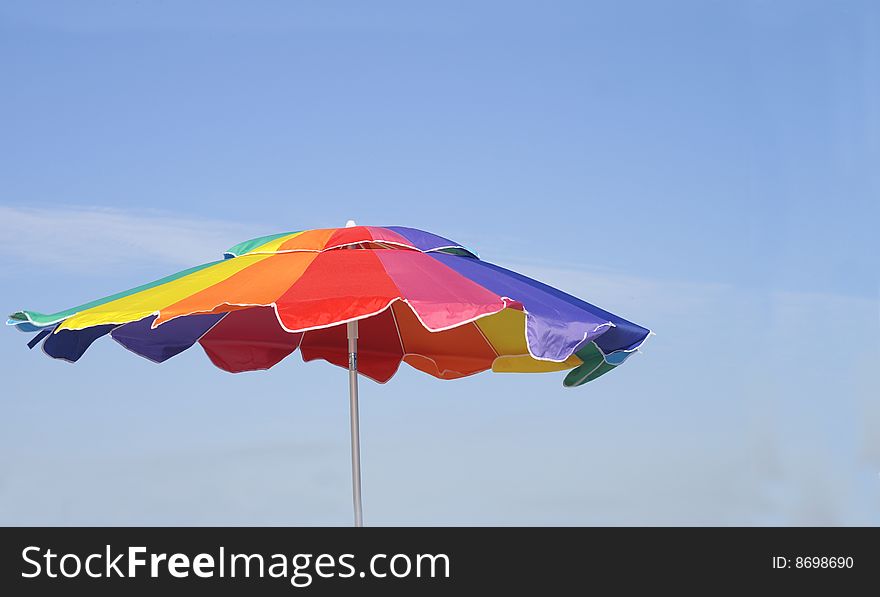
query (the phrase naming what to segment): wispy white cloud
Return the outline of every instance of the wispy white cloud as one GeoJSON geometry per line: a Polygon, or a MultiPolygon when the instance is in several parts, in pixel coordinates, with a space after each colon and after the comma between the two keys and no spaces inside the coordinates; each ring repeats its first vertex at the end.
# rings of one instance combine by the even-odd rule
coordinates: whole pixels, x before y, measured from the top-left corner
{"type": "MultiPolygon", "coordinates": [[[[785,292],[768,288],[743,288],[730,284],[643,277],[564,264],[499,262],[654,329],[658,335],[624,369],[572,394],[565,416],[553,417],[553,433],[523,447],[522,434],[536,429],[527,416],[534,394],[511,410],[506,425],[498,425],[497,413],[502,403],[559,381],[500,377],[440,387],[413,375],[382,387],[382,405],[373,402],[373,436],[384,439],[372,445],[374,480],[372,495],[375,520],[390,523],[412,520],[435,523],[662,524],[876,524],[880,519],[880,414],[876,365],[880,356],[880,327],[875,300],[841,295],[785,292]],[[407,438],[398,421],[441,420],[449,415],[449,425],[435,424],[407,438]],[[417,382],[419,391],[435,392],[448,400],[441,409],[433,400],[412,401],[417,382]],[[465,410],[476,431],[469,435],[451,403],[465,410]],[[407,500],[400,497],[413,488],[431,488],[407,500]],[[402,419],[383,419],[376,411],[397,412],[402,419]],[[435,466],[422,466],[435,454],[443,454],[435,466]],[[464,496],[455,489],[464,483],[472,489],[464,496]],[[413,450],[399,449],[411,438],[413,450]],[[412,471],[403,483],[399,470],[412,471]]],[[[184,266],[215,258],[234,242],[269,232],[231,222],[93,208],[55,210],[0,207],[0,248],[9,259],[63,269],[148,261],[184,266]]],[[[332,489],[300,488],[300,479],[280,486],[264,456],[243,454],[240,466],[223,471],[225,499],[205,508],[203,487],[220,487],[215,474],[185,466],[144,477],[154,485],[173,478],[177,492],[172,506],[141,491],[133,513],[106,507],[106,486],[81,488],[99,508],[48,513],[51,507],[14,488],[34,486],[30,477],[11,468],[0,502],[6,522],[43,521],[102,524],[127,520],[130,524],[211,521],[285,522],[288,508],[312,521],[332,520],[335,515],[315,506],[315,495],[330,501],[336,494],[344,516],[346,470],[344,441],[337,456],[300,467],[316,477],[343,472],[332,489]],[[231,487],[253,483],[255,471],[265,471],[265,512],[257,513],[231,487]]],[[[326,389],[321,372],[307,366],[295,372],[302,396],[322,396],[326,389]]],[[[194,406],[229,391],[231,403],[240,397],[229,389],[231,383],[254,384],[259,378],[224,379],[208,392],[191,394],[194,406]]],[[[166,434],[164,443],[185,454],[190,432],[169,430],[163,419],[152,422],[166,434]]],[[[101,393],[83,392],[76,413],[98,412],[101,393]]],[[[17,446],[23,437],[20,425],[0,433],[0,445],[17,446]]],[[[125,376],[140,364],[121,357],[111,375],[125,376]]],[[[131,387],[128,403],[147,402],[148,388],[131,387]]],[[[253,442],[263,441],[271,420],[253,424],[253,442]]],[[[76,484],[58,484],[45,478],[46,492],[63,492],[76,484]]],[[[174,383],[210,384],[213,377],[185,377],[174,383]]],[[[33,393],[31,384],[8,388],[9,395],[33,393]]],[[[12,364],[19,358],[18,343],[3,356],[12,364]]],[[[130,456],[138,447],[121,442],[118,449],[130,456]]],[[[286,426],[274,432],[281,439],[292,434],[286,426]]],[[[293,435],[309,430],[306,416],[293,435]]],[[[26,470],[43,470],[28,456],[26,470]]],[[[284,373],[275,369],[266,382],[284,373]]],[[[26,382],[10,378],[7,385],[26,382]]]]}
{"type": "Polygon", "coordinates": [[[64,270],[76,271],[145,262],[178,266],[186,266],[221,258],[225,249],[242,240],[272,232],[249,225],[207,218],[184,217],[160,212],[135,212],[99,207],[85,207],[37,208],[0,205],[0,249],[7,263],[48,266],[64,270]]]}
{"type": "MultiPolygon", "coordinates": [[[[880,355],[880,325],[877,300],[831,293],[786,291],[770,288],[744,288],[729,284],[649,278],[547,265],[524,265],[514,268],[656,330],[658,336],[646,345],[638,364],[642,386],[681,420],[680,425],[667,423],[666,451],[683,443],[704,444],[671,472],[673,483],[663,489],[672,495],[685,486],[693,497],[703,485],[706,471],[715,470],[720,484],[731,486],[711,504],[699,504],[683,495],[678,496],[689,503],[689,515],[724,523],[771,524],[876,524],[880,519],[880,411],[876,397],[880,391],[875,371],[880,355]],[[711,437],[731,436],[730,459],[710,441],[692,439],[701,432],[711,437]],[[709,515],[713,507],[724,514],[709,515]]],[[[626,487],[625,479],[616,479],[611,485],[626,487]]]]}

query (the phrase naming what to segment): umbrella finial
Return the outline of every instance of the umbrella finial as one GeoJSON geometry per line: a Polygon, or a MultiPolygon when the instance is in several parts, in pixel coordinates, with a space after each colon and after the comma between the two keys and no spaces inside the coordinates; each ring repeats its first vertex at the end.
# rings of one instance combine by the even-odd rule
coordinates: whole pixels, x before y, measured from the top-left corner
{"type": "Polygon", "coordinates": [[[347,221],[345,227],[348,228],[357,226],[356,222],[355,221],[350,219],[350,220],[347,221]]]}

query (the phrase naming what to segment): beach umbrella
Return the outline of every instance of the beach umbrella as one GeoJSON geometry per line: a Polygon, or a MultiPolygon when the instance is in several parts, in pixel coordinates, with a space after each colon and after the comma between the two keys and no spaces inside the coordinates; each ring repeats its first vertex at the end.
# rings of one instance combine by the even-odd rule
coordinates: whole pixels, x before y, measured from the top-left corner
{"type": "Polygon", "coordinates": [[[455,379],[485,371],[537,373],[568,370],[562,384],[569,387],[582,385],[616,368],[648,338],[649,330],[533,279],[481,260],[476,253],[456,242],[415,228],[358,226],[351,222],[344,228],[317,229],[264,236],[238,244],[227,251],[223,259],[194,267],[141,286],[53,314],[23,310],[10,315],[7,324],[35,334],[28,344],[57,359],[76,362],[94,341],[107,335],[127,349],[159,364],[198,343],[215,366],[232,373],[269,369],[298,349],[305,361],[321,359],[349,370],[353,498],[356,526],[362,525],[358,405],[358,373],[381,383],[388,381],[403,363],[443,380],[455,379]]]}

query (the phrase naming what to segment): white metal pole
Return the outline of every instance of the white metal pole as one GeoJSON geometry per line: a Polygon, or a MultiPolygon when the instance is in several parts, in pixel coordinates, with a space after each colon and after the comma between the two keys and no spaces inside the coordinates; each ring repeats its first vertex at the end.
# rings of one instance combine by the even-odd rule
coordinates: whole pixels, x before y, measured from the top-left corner
{"type": "Polygon", "coordinates": [[[363,526],[362,502],[361,493],[360,451],[359,430],[358,393],[357,366],[357,353],[358,321],[347,322],[347,330],[349,361],[350,405],[351,443],[352,479],[354,514],[354,523],[357,528],[363,526]]]}

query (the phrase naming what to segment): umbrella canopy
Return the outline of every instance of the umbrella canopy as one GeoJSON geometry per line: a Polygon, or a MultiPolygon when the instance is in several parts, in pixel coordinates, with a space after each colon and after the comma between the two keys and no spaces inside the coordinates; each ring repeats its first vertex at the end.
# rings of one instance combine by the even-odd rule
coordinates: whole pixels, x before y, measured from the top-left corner
{"type": "Polygon", "coordinates": [[[276,234],[243,242],[229,249],[221,260],[201,265],[132,289],[53,314],[22,310],[11,315],[6,324],[37,334],[29,344],[32,348],[41,342],[44,353],[58,359],[76,362],[96,339],[108,335],[131,352],[160,363],[199,343],[215,366],[233,373],[271,368],[298,348],[305,361],[320,359],[350,369],[346,323],[358,321],[357,372],[381,383],[390,380],[402,362],[440,379],[454,379],[488,370],[499,372],[543,372],[569,370],[563,385],[580,386],[617,367],[646,340],[649,330],[537,281],[479,259],[475,253],[454,241],[414,228],[353,226],[276,234]]]}

